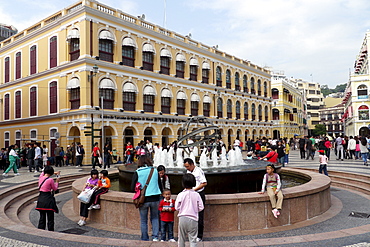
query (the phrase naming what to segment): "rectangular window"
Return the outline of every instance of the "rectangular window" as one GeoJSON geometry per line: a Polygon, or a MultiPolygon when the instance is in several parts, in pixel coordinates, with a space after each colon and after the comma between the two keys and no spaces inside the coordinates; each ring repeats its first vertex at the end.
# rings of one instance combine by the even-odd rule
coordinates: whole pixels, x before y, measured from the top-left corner
{"type": "Polygon", "coordinates": [[[37,106],[37,91],[36,87],[32,87],[30,90],[30,116],[36,116],[37,110],[36,112],[37,106]]]}
{"type": "Polygon", "coordinates": [[[49,104],[50,109],[50,113],[57,113],[57,82],[53,81],[55,82],[51,82],[49,88],[49,100],[50,106],[49,104]]]}
{"type": "Polygon", "coordinates": [[[154,112],[154,97],[156,96],[152,95],[144,95],[144,111],[147,112],[154,112]]]}
{"type": "Polygon", "coordinates": [[[171,102],[171,98],[167,97],[161,97],[161,112],[165,114],[170,114],[171,102]]]}
{"type": "Polygon", "coordinates": [[[79,87],[77,88],[72,88],[70,91],[70,96],[71,110],[75,109],[79,109],[80,105],[80,89],[79,87]]]}
{"type": "Polygon", "coordinates": [[[197,101],[191,101],[191,115],[194,116],[198,116],[199,106],[199,102],[197,101]]]}
{"type": "Polygon", "coordinates": [[[7,94],[5,95],[4,104],[4,120],[9,120],[10,118],[10,98],[9,94],[7,94]]]}
{"type": "Polygon", "coordinates": [[[161,56],[160,61],[160,70],[162,74],[164,74],[169,75],[170,73],[170,58],[165,56],[161,56]]]}
{"type": "Polygon", "coordinates": [[[16,69],[15,67],[16,73],[16,79],[22,78],[21,77],[21,52],[18,52],[16,55],[16,69]]]}
{"type": "Polygon", "coordinates": [[[113,41],[111,40],[104,39],[100,39],[99,42],[99,56],[100,60],[111,62],[113,62],[113,41]]]}
{"type": "Polygon", "coordinates": [[[122,61],[123,65],[130,66],[130,67],[134,67],[134,61],[135,63],[134,54],[134,50],[135,48],[131,46],[122,46],[122,61]]]}
{"type": "Polygon", "coordinates": [[[35,45],[30,48],[30,73],[31,75],[36,73],[36,63],[37,65],[36,56],[36,45],[35,45]]]}
{"type": "Polygon", "coordinates": [[[15,118],[21,118],[21,91],[17,91],[15,94],[15,118]]]}
{"type": "Polygon", "coordinates": [[[4,73],[5,79],[4,77],[4,82],[6,83],[10,81],[10,59],[8,56],[6,59],[5,57],[4,73]]]}
{"type": "Polygon", "coordinates": [[[50,39],[50,68],[56,67],[57,65],[57,38],[58,37],[54,36],[50,39]]]}
{"type": "MultiPolygon", "coordinates": [[[[114,109],[114,91],[115,90],[111,89],[104,88],[99,90],[99,98],[103,97],[103,108],[106,109],[114,109]]],[[[102,107],[101,104],[101,100],[99,100],[99,106],[102,107]]]]}
{"type": "Polygon", "coordinates": [[[176,61],[176,76],[180,78],[184,78],[184,62],[180,61],[176,61]]]}
{"type": "Polygon", "coordinates": [[[184,99],[177,99],[177,113],[180,115],[185,115],[185,105],[186,103],[184,99]]]}
{"type": "Polygon", "coordinates": [[[208,84],[209,82],[209,70],[207,69],[202,69],[202,83],[208,84]]]}
{"type": "Polygon", "coordinates": [[[206,117],[210,117],[210,103],[203,103],[203,115],[206,117]]]}
{"type": "Polygon", "coordinates": [[[154,66],[153,59],[153,53],[151,52],[143,52],[143,68],[144,70],[153,71],[153,64],[154,66]]]}
{"type": "Polygon", "coordinates": [[[135,111],[136,109],[136,93],[134,92],[124,92],[123,95],[123,106],[124,110],[131,111],[135,111]]]}
{"type": "Polygon", "coordinates": [[[195,81],[197,81],[197,72],[198,66],[192,65],[190,67],[190,80],[195,81]]]}
{"type": "Polygon", "coordinates": [[[78,59],[80,55],[80,42],[79,38],[74,38],[70,39],[70,61],[73,61],[78,59]]]}

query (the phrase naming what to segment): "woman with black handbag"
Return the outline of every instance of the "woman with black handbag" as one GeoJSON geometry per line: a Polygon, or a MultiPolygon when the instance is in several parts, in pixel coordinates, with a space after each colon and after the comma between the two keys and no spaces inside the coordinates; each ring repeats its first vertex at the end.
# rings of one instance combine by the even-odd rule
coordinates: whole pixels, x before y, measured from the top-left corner
{"type": "Polygon", "coordinates": [[[57,207],[56,202],[54,196],[54,192],[58,191],[58,187],[60,179],[60,171],[56,173],[56,182],[51,177],[54,173],[54,169],[50,166],[45,166],[44,171],[40,174],[39,181],[39,191],[40,191],[37,203],[36,208],[40,213],[40,217],[38,225],[38,228],[45,230],[46,228],[46,217],[47,219],[47,225],[49,231],[54,231],[54,213],[58,213],[59,211],[57,207]]]}
{"type": "Polygon", "coordinates": [[[160,196],[163,190],[157,169],[153,167],[152,159],[147,156],[142,156],[138,162],[138,168],[135,172],[132,179],[132,191],[135,191],[135,186],[138,181],[141,185],[142,190],[146,184],[145,199],[143,205],[139,207],[141,226],[141,240],[149,241],[148,228],[148,213],[150,208],[150,217],[152,228],[152,241],[159,241],[159,211],[158,211],[160,196]]]}

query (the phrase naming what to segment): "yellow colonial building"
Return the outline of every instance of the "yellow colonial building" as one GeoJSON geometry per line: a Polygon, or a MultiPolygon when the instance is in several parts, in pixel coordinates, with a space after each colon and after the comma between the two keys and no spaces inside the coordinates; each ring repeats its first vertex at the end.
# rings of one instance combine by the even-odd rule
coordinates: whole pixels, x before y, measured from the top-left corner
{"type": "Polygon", "coordinates": [[[303,136],[307,127],[304,121],[304,107],[305,103],[301,91],[298,89],[293,81],[286,77],[282,71],[272,73],[272,79],[271,83],[272,91],[272,100],[273,98],[272,107],[273,131],[273,139],[286,138],[284,137],[291,138],[297,136],[303,136]]]}
{"type": "Polygon", "coordinates": [[[242,140],[271,135],[272,128],[271,117],[271,76],[269,71],[258,66],[229,54],[148,22],[142,18],[133,16],[93,0],[83,0],[58,12],[11,37],[0,43],[0,106],[1,111],[0,134],[0,143],[4,146],[18,142],[33,140],[48,140],[49,150],[53,150],[57,142],[62,146],[79,141],[85,146],[88,154],[92,143],[92,138],[84,134],[93,123],[99,137],[93,141],[109,142],[121,152],[126,142],[131,141],[136,145],[140,140],[149,139],[154,143],[165,145],[177,139],[178,134],[184,122],[191,116],[204,116],[213,120],[221,129],[221,135],[226,143],[231,143],[237,138],[242,140]]]}

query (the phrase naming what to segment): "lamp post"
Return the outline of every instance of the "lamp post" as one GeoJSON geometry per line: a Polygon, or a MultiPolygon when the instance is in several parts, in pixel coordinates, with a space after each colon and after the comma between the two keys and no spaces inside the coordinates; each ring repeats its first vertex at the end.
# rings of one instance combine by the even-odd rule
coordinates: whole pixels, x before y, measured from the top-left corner
{"type": "MultiPolygon", "coordinates": [[[[90,74],[88,76],[88,82],[90,82],[90,92],[91,108],[93,109],[94,102],[93,99],[93,78],[98,72],[99,67],[95,64],[92,68],[92,70],[90,70],[90,74]]],[[[92,149],[94,146],[94,125],[93,112],[91,115],[91,141],[92,149]]],[[[94,160],[93,156],[92,159],[92,165],[94,161],[94,160]]]]}
{"type": "Polygon", "coordinates": [[[105,136],[104,119],[104,104],[103,106],[104,100],[102,95],[101,97],[101,113],[102,129],[101,128],[102,136],[102,151],[104,159],[103,157],[102,162],[102,166],[104,166],[105,160],[104,161],[105,156],[104,152],[105,146],[105,136]]]}

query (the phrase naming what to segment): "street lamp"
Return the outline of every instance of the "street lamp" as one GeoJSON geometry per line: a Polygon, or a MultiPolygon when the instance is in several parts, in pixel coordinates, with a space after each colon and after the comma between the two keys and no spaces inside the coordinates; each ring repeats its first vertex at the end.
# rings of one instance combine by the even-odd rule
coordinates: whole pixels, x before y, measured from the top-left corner
{"type": "MultiPolygon", "coordinates": [[[[88,82],[90,82],[90,95],[91,107],[92,109],[94,105],[93,96],[93,78],[98,72],[99,67],[95,64],[92,68],[92,70],[90,70],[90,74],[88,76],[88,82]]],[[[91,115],[91,141],[92,149],[94,146],[94,125],[93,112],[91,115]]],[[[94,161],[94,160],[93,156],[92,159],[92,165],[94,161]]]]}

